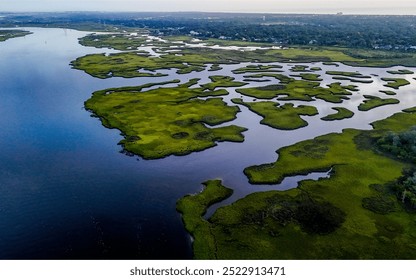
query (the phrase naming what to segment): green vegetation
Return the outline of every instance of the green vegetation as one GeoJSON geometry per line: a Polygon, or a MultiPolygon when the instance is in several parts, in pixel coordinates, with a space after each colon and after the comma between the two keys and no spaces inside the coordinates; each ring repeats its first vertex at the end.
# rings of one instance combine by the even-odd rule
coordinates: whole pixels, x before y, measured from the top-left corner
{"type": "Polygon", "coordinates": [[[196,151],[200,151],[215,146],[217,141],[226,141],[241,142],[245,139],[241,133],[247,129],[233,125],[215,128],[208,128],[205,124],[213,126],[235,119],[239,107],[230,107],[219,98],[210,98],[203,100],[197,97],[219,96],[228,94],[226,90],[209,91],[199,88],[188,88],[198,81],[192,80],[174,88],[158,88],[142,92],[140,87],[131,87],[99,91],[94,93],[91,99],[85,102],[85,107],[99,117],[106,127],[119,129],[125,138],[120,143],[126,152],[136,154],[146,159],[153,159],[165,157],[171,155],[185,155],[196,151]]]}
{"type": "MultiPolygon", "coordinates": [[[[388,161],[393,165],[399,164],[391,159],[381,155],[375,155],[371,148],[375,145],[370,145],[369,151],[364,151],[365,146],[357,148],[355,138],[359,140],[358,136],[364,137],[359,130],[347,129],[340,134],[334,133],[318,137],[312,140],[308,140],[300,142],[292,146],[283,148],[279,150],[279,159],[276,163],[250,167],[244,171],[249,178],[251,183],[260,184],[277,184],[286,176],[297,174],[307,174],[315,171],[328,170],[332,167],[340,168],[344,161],[356,161],[355,168],[364,168],[363,164],[359,163],[360,160],[365,161],[367,153],[368,158],[381,157],[380,161],[388,161]],[[303,165],[296,164],[299,159],[303,159],[303,165]],[[285,165],[285,168],[280,168],[285,165]]],[[[372,134],[383,133],[380,137],[384,135],[389,130],[395,132],[401,132],[406,130],[413,125],[416,120],[416,114],[410,113],[397,113],[392,117],[373,123],[374,130],[372,134]]],[[[370,160],[365,165],[369,168],[380,168],[380,162],[370,160]]],[[[364,174],[361,170],[358,174],[364,174]]],[[[387,164],[384,168],[388,168],[387,164]]]]}
{"type": "Polygon", "coordinates": [[[375,195],[368,197],[364,197],[362,200],[362,204],[363,208],[367,209],[375,213],[384,215],[393,212],[399,211],[401,209],[398,207],[397,201],[392,195],[391,188],[389,187],[390,183],[384,185],[376,184],[368,186],[374,190],[375,190],[375,195]]]}
{"type": "Polygon", "coordinates": [[[261,79],[266,77],[269,78],[274,78],[278,80],[282,83],[286,84],[294,80],[294,79],[289,77],[282,74],[274,73],[259,73],[257,74],[245,75],[244,78],[255,79],[261,79]]]}
{"type": "Polygon", "coordinates": [[[309,66],[305,65],[297,65],[293,66],[290,70],[290,71],[295,72],[308,72],[309,70],[308,71],[309,66]]]}
{"type": "Polygon", "coordinates": [[[396,71],[392,70],[387,71],[387,73],[399,75],[405,75],[414,74],[414,72],[407,69],[400,69],[396,71]]]}
{"type": "Polygon", "coordinates": [[[334,76],[333,79],[338,80],[345,80],[356,83],[372,83],[371,76],[367,76],[360,74],[362,73],[355,72],[335,71],[327,71],[326,74],[334,76]]]}
{"type": "Polygon", "coordinates": [[[358,91],[358,87],[355,85],[340,85],[342,84],[338,82],[336,83],[332,83],[328,85],[328,88],[330,88],[331,92],[336,95],[349,95],[353,94],[350,92],[356,92],[358,91]]]}
{"type": "Polygon", "coordinates": [[[331,114],[326,116],[322,118],[321,119],[325,121],[341,120],[343,119],[350,118],[354,116],[354,113],[351,111],[345,108],[341,107],[333,107],[332,109],[336,110],[337,112],[338,113],[331,114]]]}
{"type": "Polygon", "coordinates": [[[403,112],[410,113],[415,113],[416,111],[416,107],[413,107],[409,108],[402,110],[403,112]]]}
{"type": "MultiPolygon", "coordinates": [[[[390,67],[399,65],[411,67],[415,66],[416,54],[409,52],[402,52],[378,50],[364,49],[354,49],[348,48],[344,49],[344,53],[358,59],[362,59],[367,62],[367,66],[372,67],[390,67]]],[[[364,66],[361,61],[358,63],[352,62],[347,65],[354,66],[364,66]]]]}
{"type": "Polygon", "coordinates": [[[353,78],[345,77],[340,77],[336,76],[332,78],[335,80],[344,80],[349,81],[355,83],[367,83],[365,84],[373,83],[373,80],[362,80],[353,78]]]}
{"type": "Polygon", "coordinates": [[[392,98],[388,98],[384,99],[379,97],[369,95],[365,95],[363,96],[367,99],[357,107],[361,111],[367,111],[373,109],[377,107],[393,104],[398,104],[400,101],[396,99],[392,98]]]}
{"type": "Polygon", "coordinates": [[[245,67],[239,68],[232,71],[235,74],[239,74],[261,72],[284,72],[278,69],[280,69],[283,67],[279,65],[262,65],[258,64],[260,65],[249,65],[245,67]]]}
{"type": "Polygon", "coordinates": [[[340,66],[336,63],[332,62],[323,62],[323,65],[330,66],[334,66],[338,67],[340,66]]]}
{"type": "Polygon", "coordinates": [[[412,213],[416,213],[416,169],[413,165],[411,168],[404,169],[402,176],[389,186],[391,190],[395,193],[397,198],[408,211],[412,213]]]}
{"type": "Polygon", "coordinates": [[[223,46],[228,47],[226,46],[245,47],[272,47],[273,45],[274,44],[259,42],[250,42],[239,40],[229,40],[221,39],[209,38],[201,41],[201,43],[204,43],[209,46],[215,46],[213,45],[223,46]]]}
{"type": "Polygon", "coordinates": [[[382,82],[383,81],[389,82],[385,85],[383,86],[388,87],[390,87],[396,89],[398,89],[403,86],[408,85],[411,83],[405,79],[401,78],[381,78],[382,82]]]}
{"type": "Polygon", "coordinates": [[[245,82],[269,82],[272,80],[266,79],[259,79],[251,78],[247,78],[242,80],[245,82]]]}
{"type": "MultiPolygon", "coordinates": [[[[200,239],[196,238],[194,245],[195,258],[242,259],[415,259],[416,229],[415,214],[401,206],[395,195],[387,185],[391,182],[406,184],[413,184],[414,170],[402,173],[405,163],[379,153],[374,150],[374,143],[389,131],[401,133],[416,123],[416,113],[399,113],[387,119],[373,123],[374,130],[368,131],[347,129],[340,133],[334,133],[307,140],[279,150],[279,159],[273,163],[250,167],[244,170],[251,183],[260,184],[273,184],[281,182],[284,177],[294,175],[332,169],[331,177],[314,181],[310,180],[302,181],[298,188],[282,192],[274,191],[254,193],[230,205],[218,209],[206,223],[190,221],[186,226],[195,229],[192,233],[195,237],[200,233],[200,239]],[[207,252],[208,244],[215,244],[215,248],[207,252]]],[[[410,194],[403,199],[410,202],[410,194]]]]}
{"type": "MultiPolygon", "coordinates": [[[[76,69],[82,70],[94,77],[105,79],[111,77],[123,77],[127,78],[138,77],[151,77],[164,76],[159,73],[150,72],[161,67],[156,59],[141,54],[133,53],[123,53],[119,54],[112,54],[107,56],[104,54],[97,54],[87,55],[77,59],[70,64],[76,69]],[[139,72],[142,69],[148,72],[139,72]]],[[[181,69],[187,67],[183,65],[178,64],[181,69]]]]}
{"type": "MultiPolygon", "coordinates": [[[[372,58],[366,59],[356,58],[346,54],[346,50],[341,48],[310,48],[266,49],[249,51],[227,50],[218,49],[213,52],[208,48],[168,48],[168,46],[177,46],[174,40],[164,42],[153,38],[148,43],[145,36],[122,34],[108,34],[100,35],[94,34],[81,39],[81,44],[99,47],[110,47],[122,50],[132,50],[128,52],[108,55],[98,54],[84,56],[72,62],[72,66],[77,69],[82,70],[91,75],[100,78],[106,78],[114,76],[125,77],[144,77],[159,76],[163,75],[154,71],[164,69],[176,69],[181,74],[204,70],[207,64],[219,65],[246,62],[258,62],[262,63],[271,62],[331,62],[336,61],[351,65],[364,66],[389,66],[396,63],[394,59],[384,60],[372,58]],[[134,50],[143,45],[166,46],[160,50],[163,54],[159,57],[153,57],[134,50]],[[167,49],[177,51],[174,53],[165,53],[167,49]]],[[[245,68],[237,69],[236,73],[268,71],[279,72],[280,65],[253,65],[245,68]]],[[[358,78],[363,78],[356,75],[350,79],[354,82],[358,82],[358,78]]],[[[301,65],[296,65],[293,70],[306,69],[301,65]]],[[[360,82],[371,82],[364,80],[360,82]]],[[[219,69],[215,67],[210,69],[219,69]]]]}
{"type": "Polygon", "coordinates": [[[355,63],[359,64],[366,61],[364,60],[355,58],[344,53],[342,49],[328,48],[300,48],[292,48],[277,50],[269,50],[264,53],[267,55],[271,55],[275,57],[274,61],[285,62],[298,62],[302,63],[313,62],[342,62],[346,64],[351,63],[355,63]]]}
{"type": "Polygon", "coordinates": [[[350,77],[354,78],[367,79],[371,78],[371,76],[367,76],[363,75],[362,74],[358,72],[354,72],[338,71],[326,71],[326,74],[334,76],[341,76],[350,77]]]}
{"type": "Polygon", "coordinates": [[[137,50],[138,47],[146,45],[153,45],[161,42],[154,39],[150,40],[146,35],[148,35],[148,31],[144,30],[137,30],[133,35],[130,33],[116,34],[118,33],[104,34],[91,34],[79,39],[79,43],[84,46],[94,47],[99,48],[110,48],[123,51],[133,50],[137,50]]]}
{"type": "Polygon", "coordinates": [[[318,110],[312,106],[306,106],[300,105],[296,107],[290,103],[279,106],[279,103],[272,102],[268,101],[256,102],[245,102],[241,99],[232,99],[233,103],[242,105],[247,107],[251,111],[263,117],[260,123],[270,126],[277,129],[288,130],[292,130],[300,128],[308,125],[308,123],[299,116],[305,115],[310,116],[318,115],[318,110]]]}
{"type": "MultiPolygon", "coordinates": [[[[315,181],[309,180],[301,182],[298,188],[283,192],[272,191],[252,194],[228,206],[218,209],[208,221],[203,218],[208,207],[229,197],[233,192],[217,180],[205,182],[206,188],[199,194],[185,197],[178,202],[177,209],[181,212],[186,228],[194,237],[194,253],[196,258],[249,259],[414,259],[416,255],[416,222],[412,211],[416,204],[416,169],[403,169],[414,162],[404,162],[403,149],[395,153],[391,147],[416,120],[415,108],[373,124],[373,131],[363,131],[351,129],[318,137],[279,150],[279,158],[276,162],[246,168],[244,172],[252,184],[273,184],[281,182],[287,176],[331,170],[331,177],[315,181]],[[392,135],[392,143],[385,140],[392,135]]],[[[126,151],[149,160],[172,155],[183,155],[213,147],[220,141],[243,142],[245,129],[236,125],[212,127],[235,119],[239,110],[238,106],[228,106],[222,99],[213,97],[229,94],[222,87],[239,87],[246,85],[229,76],[210,76],[211,82],[198,86],[198,78],[172,88],[153,87],[178,81],[98,91],[84,105],[98,117],[106,127],[119,129],[124,137],[120,143],[126,151]]],[[[334,47],[302,47],[279,49],[260,49],[252,51],[216,50],[205,48],[179,48],[182,42],[193,43],[192,37],[166,37],[164,42],[153,38],[149,43],[144,35],[94,35],[84,40],[83,44],[119,49],[127,52],[108,55],[101,54],[84,56],[72,62],[73,67],[100,78],[119,77],[162,76],[157,70],[174,69],[180,74],[203,71],[210,65],[209,71],[218,71],[222,64],[284,62],[288,63],[317,62],[339,66],[335,62],[358,66],[416,65],[416,55],[334,47]],[[141,45],[158,47],[159,57],[136,51],[141,45]]],[[[318,99],[340,104],[359,88],[354,85],[343,86],[340,82],[321,86],[320,75],[309,73],[322,68],[296,64],[291,70],[298,73],[301,81],[278,73],[282,66],[255,64],[233,70],[234,74],[258,73],[244,76],[248,80],[263,81],[272,78],[279,80],[279,84],[235,90],[244,95],[264,99],[312,101],[318,99]]],[[[318,114],[317,108],[310,106],[297,106],[267,101],[245,102],[241,99],[233,99],[233,103],[245,106],[262,117],[261,123],[279,129],[295,129],[308,125],[301,116],[318,114]]],[[[327,71],[334,79],[371,84],[372,79],[357,72],[327,71]]],[[[369,110],[379,106],[399,103],[395,98],[386,99],[365,95],[366,100],[359,106],[359,110],[369,110]]],[[[336,120],[352,117],[354,112],[342,107],[334,107],[337,113],[326,116],[322,120],[336,120]]],[[[208,39],[202,43],[242,46],[253,45],[253,43],[208,39]]],[[[388,86],[396,88],[405,85],[404,79],[385,78],[388,86]]],[[[398,70],[396,74],[406,74],[405,70],[398,70]]]]}
{"type": "Polygon", "coordinates": [[[204,183],[205,189],[200,193],[196,195],[189,195],[184,197],[177,202],[177,210],[182,214],[182,218],[185,224],[186,229],[194,238],[194,255],[196,255],[203,259],[212,259],[217,257],[216,252],[216,246],[214,237],[210,231],[209,222],[202,218],[209,206],[225,199],[232,195],[233,191],[223,186],[219,180],[212,180],[204,183]]]}
{"type": "Polygon", "coordinates": [[[389,153],[402,160],[406,160],[411,162],[416,163],[416,127],[414,126],[409,129],[409,130],[397,133],[391,131],[389,132],[378,140],[377,145],[382,151],[389,153]]]}
{"type": "Polygon", "coordinates": [[[32,33],[28,31],[18,30],[0,30],[0,42],[6,41],[6,40],[19,37],[23,37],[27,35],[32,34],[32,33]]]}
{"type": "Polygon", "coordinates": [[[196,71],[200,71],[204,70],[207,64],[228,64],[246,61],[250,61],[254,53],[249,53],[246,57],[241,55],[241,52],[233,51],[216,50],[215,52],[207,51],[209,49],[202,49],[182,49],[179,57],[178,55],[170,53],[157,57],[152,57],[135,52],[127,52],[107,55],[99,54],[87,55],[77,59],[71,63],[73,68],[81,70],[95,77],[102,78],[107,78],[115,76],[128,78],[133,77],[139,77],[146,76],[150,77],[157,76],[161,76],[162,74],[153,72],[162,69],[177,69],[179,74],[184,74],[196,71]]]}
{"type": "Polygon", "coordinates": [[[210,78],[212,82],[207,84],[201,85],[201,86],[203,89],[214,90],[218,87],[238,87],[243,86],[248,84],[244,82],[239,82],[233,81],[236,79],[235,78],[227,76],[222,76],[216,75],[218,76],[212,76],[208,77],[210,78]]]}
{"type": "Polygon", "coordinates": [[[318,67],[311,67],[310,70],[313,71],[319,71],[323,69],[319,67],[318,67]]]}
{"type": "Polygon", "coordinates": [[[264,87],[249,88],[237,89],[236,91],[241,94],[252,97],[264,99],[271,99],[283,95],[286,97],[279,97],[279,100],[291,100],[312,101],[313,97],[334,103],[342,103],[344,99],[348,99],[347,95],[351,95],[350,89],[355,89],[355,87],[348,86],[341,86],[341,84],[337,83],[330,84],[328,88],[320,87],[320,83],[314,81],[296,80],[280,74],[274,74],[267,73],[261,74],[246,76],[245,77],[255,78],[268,77],[274,77],[280,80],[281,84],[264,86],[264,87]]]}
{"type": "Polygon", "coordinates": [[[305,73],[301,73],[297,75],[290,75],[293,77],[300,77],[304,80],[309,81],[322,81],[322,79],[321,79],[319,74],[305,73]]]}
{"type": "Polygon", "coordinates": [[[388,90],[381,90],[378,92],[385,93],[387,95],[396,95],[396,92],[388,90]]]}
{"type": "Polygon", "coordinates": [[[224,69],[217,64],[213,64],[208,71],[212,71],[212,72],[221,70],[224,69]]]}

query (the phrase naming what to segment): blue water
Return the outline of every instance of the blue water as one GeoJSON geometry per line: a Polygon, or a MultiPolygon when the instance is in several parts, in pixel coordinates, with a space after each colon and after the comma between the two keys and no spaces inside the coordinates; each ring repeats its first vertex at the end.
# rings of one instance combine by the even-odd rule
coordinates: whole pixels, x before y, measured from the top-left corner
{"type": "Polygon", "coordinates": [[[89,259],[105,258],[110,259],[143,258],[191,258],[190,241],[175,210],[175,203],[178,198],[192,190],[186,187],[174,188],[184,184],[173,178],[164,181],[158,170],[143,169],[138,161],[119,153],[120,147],[115,144],[121,139],[117,131],[103,128],[99,122],[83,109],[83,102],[88,99],[93,91],[110,86],[118,86],[137,82],[118,79],[107,81],[92,78],[80,71],[71,69],[69,62],[77,57],[97,50],[79,46],[76,39],[85,33],[59,29],[32,29],[35,33],[27,37],[10,40],[0,45],[0,247],[0,259],[70,259],[74,258],[89,259]]]}

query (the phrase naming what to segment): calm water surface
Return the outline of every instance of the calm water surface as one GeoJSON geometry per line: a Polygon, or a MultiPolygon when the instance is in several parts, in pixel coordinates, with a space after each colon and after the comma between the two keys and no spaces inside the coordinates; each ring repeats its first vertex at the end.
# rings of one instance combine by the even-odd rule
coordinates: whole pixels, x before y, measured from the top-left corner
{"type": "MultiPolygon", "coordinates": [[[[170,77],[129,79],[115,78],[104,80],[94,78],[69,66],[69,62],[80,56],[91,53],[113,52],[109,50],[81,47],[76,39],[88,33],[61,29],[30,29],[34,34],[0,43],[0,259],[70,258],[92,259],[167,259],[192,257],[190,236],[184,230],[180,216],[175,210],[176,201],[186,194],[202,190],[201,182],[216,178],[223,179],[225,185],[234,188],[235,192],[231,198],[209,209],[209,215],[218,207],[230,203],[252,192],[295,187],[302,177],[287,178],[280,186],[250,186],[241,171],[247,166],[275,161],[277,148],[329,132],[339,132],[348,127],[370,129],[369,123],[386,117],[402,109],[416,105],[415,83],[398,91],[401,104],[383,107],[366,112],[359,112],[356,108],[366,94],[379,95],[378,90],[383,89],[381,82],[360,85],[360,92],[342,106],[350,108],[357,114],[354,118],[335,122],[321,122],[320,118],[332,112],[331,107],[339,105],[318,101],[311,104],[318,107],[320,115],[305,118],[311,125],[294,131],[281,131],[259,124],[261,118],[242,107],[237,120],[230,122],[248,128],[245,143],[221,143],[215,148],[183,157],[172,156],[161,160],[145,161],[119,153],[120,147],[115,144],[122,139],[118,131],[104,128],[99,121],[83,109],[83,104],[94,91],[106,88],[157,82],[179,78],[183,81],[193,78],[201,78],[201,83],[209,82],[208,75],[232,75],[242,81],[244,75],[233,75],[230,70],[246,65],[225,65],[222,71],[193,73],[188,75],[178,75],[169,70],[164,70],[170,77]]],[[[386,69],[360,68],[361,73],[387,76],[386,69]]],[[[324,70],[353,71],[357,69],[347,66],[327,66],[317,63],[324,70]]],[[[231,94],[223,99],[231,105],[230,98],[241,96],[230,89],[231,94]]],[[[305,178],[322,178],[326,173],[317,173],[305,178]]],[[[282,64],[287,71],[292,65],[282,64]]],[[[415,75],[405,76],[410,81],[415,75]]],[[[333,82],[329,76],[324,82],[333,82]]]]}

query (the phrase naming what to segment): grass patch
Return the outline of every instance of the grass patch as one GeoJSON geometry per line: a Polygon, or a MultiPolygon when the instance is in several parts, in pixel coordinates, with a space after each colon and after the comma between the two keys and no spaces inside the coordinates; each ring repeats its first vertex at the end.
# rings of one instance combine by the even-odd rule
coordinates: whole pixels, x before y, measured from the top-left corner
{"type": "Polygon", "coordinates": [[[353,78],[345,77],[340,77],[336,76],[332,78],[335,80],[342,80],[349,81],[355,83],[364,83],[366,84],[373,83],[373,80],[362,80],[353,78]]]}
{"type": "Polygon", "coordinates": [[[319,67],[311,67],[310,70],[313,71],[320,71],[323,69],[319,67]]]}
{"type": "Polygon", "coordinates": [[[400,69],[396,71],[394,70],[388,70],[387,73],[398,75],[409,75],[414,74],[414,72],[407,69],[400,69]]]}
{"type": "Polygon", "coordinates": [[[281,70],[279,70],[283,67],[279,65],[262,65],[258,64],[260,65],[249,65],[245,67],[239,68],[231,71],[235,74],[255,73],[256,72],[284,72],[281,70]]]}
{"type": "Polygon", "coordinates": [[[380,90],[379,92],[383,93],[387,95],[396,95],[396,92],[388,90],[380,90]]]}
{"type": "Polygon", "coordinates": [[[322,81],[322,79],[321,79],[319,74],[305,73],[301,73],[297,75],[290,75],[293,77],[300,77],[304,80],[309,81],[322,81]]]}
{"type": "Polygon", "coordinates": [[[333,107],[332,109],[336,110],[337,112],[338,113],[331,114],[326,116],[322,118],[321,119],[325,121],[342,120],[342,119],[351,118],[354,116],[354,113],[351,111],[345,108],[341,107],[333,107]]]}
{"type": "Polygon", "coordinates": [[[111,48],[117,50],[123,51],[136,50],[141,46],[148,45],[156,46],[160,47],[166,45],[158,40],[154,39],[150,39],[146,36],[147,32],[145,30],[139,31],[134,33],[136,34],[126,33],[97,34],[91,34],[79,39],[79,43],[84,46],[94,47],[99,48],[111,48]]]}
{"type": "Polygon", "coordinates": [[[403,112],[410,113],[416,113],[416,107],[412,107],[407,109],[402,110],[403,112]]]}
{"type": "Polygon", "coordinates": [[[241,94],[252,97],[262,99],[271,99],[277,97],[281,100],[288,100],[311,101],[315,98],[322,99],[328,102],[335,103],[342,103],[344,99],[348,99],[347,95],[351,95],[351,90],[355,90],[355,87],[347,86],[343,86],[339,83],[335,83],[331,84],[326,88],[321,87],[319,82],[314,81],[296,80],[280,74],[258,74],[249,76],[250,78],[272,77],[280,80],[281,84],[275,85],[273,88],[269,87],[262,87],[238,89],[236,91],[241,94]],[[285,97],[278,97],[283,95],[285,97]]]}
{"type": "Polygon", "coordinates": [[[201,85],[202,89],[214,90],[218,87],[240,87],[248,84],[249,83],[233,81],[236,79],[234,77],[215,75],[217,76],[211,76],[209,77],[212,82],[207,84],[201,85]]]}
{"type": "Polygon", "coordinates": [[[332,62],[324,62],[321,64],[328,66],[334,66],[338,67],[340,66],[336,63],[332,62]]]}
{"type": "Polygon", "coordinates": [[[410,84],[410,82],[405,79],[401,78],[381,78],[382,81],[389,82],[383,86],[388,87],[390,87],[395,89],[399,89],[400,87],[405,86],[410,84]]]}
{"type": "Polygon", "coordinates": [[[216,258],[216,250],[215,237],[211,234],[210,224],[203,217],[208,207],[231,196],[233,192],[232,190],[223,186],[219,180],[212,180],[204,183],[205,188],[201,193],[194,195],[189,195],[184,197],[177,202],[176,209],[180,212],[187,231],[193,236],[195,240],[193,244],[194,251],[194,255],[204,259],[209,259],[216,258]]]}
{"type": "Polygon", "coordinates": [[[305,65],[297,65],[293,66],[290,70],[290,71],[295,72],[308,72],[309,70],[308,71],[309,66],[305,65]]]}
{"type": "Polygon", "coordinates": [[[210,69],[207,71],[212,71],[212,72],[221,70],[224,69],[217,64],[212,64],[214,65],[211,65],[210,69]]]}
{"type": "Polygon", "coordinates": [[[372,83],[373,81],[367,79],[371,79],[371,76],[365,76],[358,72],[335,71],[334,71],[326,71],[326,74],[333,76],[332,78],[336,80],[345,80],[356,83],[372,83]]]}
{"type": "Polygon", "coordinates": [[[326,71],[326,74],[334,76],[343,76],[347,77],[363,79],[367,79],[371,78],[371,76],[367,76],[363,75],[362,74],[358,72],[354,72],[338,71],[326,71]]]}
{"type": "Polygon", "coordinates": [[[384,99],[379,97],[369,95],[365,95],[363,96],[367,99],[357,107],[361,111],[367,111],[373,109],[377,107],[394,104],[398,104],[400,101],[396,99],[392,98],[388,98],[384,99]]]}
{"type": "Polygon", "coordinates": [[[293,104],[289,103],[279,106],[279,103],[272,102],[268,101],[256,102],[245,102],[241,99],[232,99],[233,103],[242,105],[247,107],[251,111],[263,117],[260,123],[264,124],[277,129],[286,130],[292,130],[300,128],[309,125],[306,121],[301,118],[302,115],[312,116],[318,114],[318,110],[312,106],[306,106],[300,105],[295,108],[293,104]]]}

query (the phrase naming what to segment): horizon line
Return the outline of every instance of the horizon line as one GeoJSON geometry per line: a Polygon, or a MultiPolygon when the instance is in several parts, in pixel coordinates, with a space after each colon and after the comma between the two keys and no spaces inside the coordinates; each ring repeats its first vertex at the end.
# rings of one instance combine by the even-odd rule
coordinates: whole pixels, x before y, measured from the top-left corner
{"type": "Polygon", "coordinates": [[[416,14],[399,14],[377,13],[350,13],[341,11],[337,12],[330,13],[326,12],[321,13],[319,12],[272,12],[247,11],[151,11],[153,10],[145,11],[129,11],[125,10],[121,11],[110,11],[88,10],[68,10],[64,11],[0,11],[0,14],[9,14],[30,13],[34,14],[55,13],[114,13],[112,14],[119,13],[176,13],[196,13],[207,14],[211,13],[230,14],[258,14],[281,15],[321,15],[354,16],[416,16],[416,14]]]}

